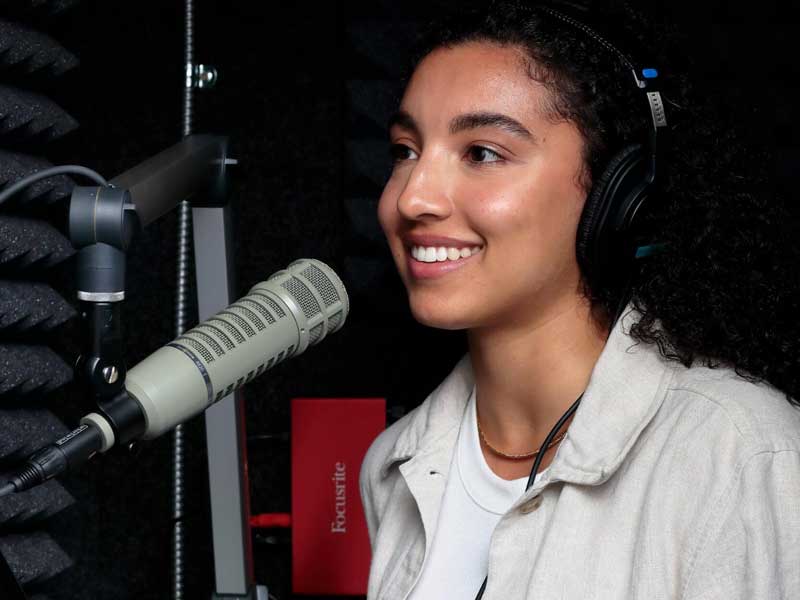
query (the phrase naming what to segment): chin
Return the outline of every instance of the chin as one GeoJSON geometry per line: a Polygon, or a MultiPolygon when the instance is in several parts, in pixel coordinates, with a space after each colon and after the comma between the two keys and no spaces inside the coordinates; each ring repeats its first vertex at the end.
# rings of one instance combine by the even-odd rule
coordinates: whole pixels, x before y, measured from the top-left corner
{"type": "Polygon", "coordinates": [[[460,310],[456,307],[446,304],[435,305],[431,302],[416,301],[409,296],[409,303],[412,315],[416,321],[425,326],[439,329],[450,330],[459,330],[466,329],[470,326],[470,322],[466,317],[463,310],[460,310]]]}

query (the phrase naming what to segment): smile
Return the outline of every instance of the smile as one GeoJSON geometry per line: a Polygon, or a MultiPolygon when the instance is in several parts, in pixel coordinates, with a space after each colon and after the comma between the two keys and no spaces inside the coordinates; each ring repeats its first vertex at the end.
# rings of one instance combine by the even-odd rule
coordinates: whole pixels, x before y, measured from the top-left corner
{"type": "Polygon", "coordinates": [[[410,275],[416,279],[429,279],[439,277],[451,272],[462,268],[474,260],[483,250],[483,246],[476,246],[468,248],[457,248],[412,246],[407,255],[407,264],[410,275]]]}
{"type": "Polygon", "coordinates": [[[411,256],[418,261],[428,263],[450,261],[456,261],[470,256],[480,251],[483,246],[475,246],[470,248],[440,247],[411,246],[411,256]]]}

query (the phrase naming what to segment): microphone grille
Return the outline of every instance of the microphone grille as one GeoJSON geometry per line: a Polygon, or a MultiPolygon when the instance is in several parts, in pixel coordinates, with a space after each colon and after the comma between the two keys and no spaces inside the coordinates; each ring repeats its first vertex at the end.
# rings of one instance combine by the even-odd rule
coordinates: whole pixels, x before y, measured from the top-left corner
{"type": "Polygon", "coordinates": [[[323,262],[313,259],[299,259],[290,264],[286,269],[274,275],[271,279],[278,275],[286,278],[279,285],[293,296],[306,318],[313,324],[309,332],[309,343],[313,344],[342,327],[349,311],[349,298],[343,283],[335,272],[323,262]],[[323,327],[327,318],[327,329],[323,327]],[[320,305],[319,298],[324,306],[320,305]]]}
{"type": "Polygon", "coordinates": [[[341,300],[340,296],[334,284],[323,272],[318,266],[313,263],[309,263],[307,267],[300,272],[300,275],[306,278],[320,292],[326,307],[330,307],[341,300]]]}
{"type": "Polygon", "coordinates": [[[300,281],[297,277],[292,277],[281,283],[281,287],[287,290],[298,302],[306,318],[310,319],[320,314],[322,310],[319,304],[312,293],[305,284],[300,281]]]}
{"type": "Polygon", "coordinates": [[[266,296],[272,296],[286,306],[293,315],[300,329],[300,341],[295,354],[301,353],[310,345],[317,344],[330,334],[341,329],[349,312],[349,298],[344,285],[336,273],[322,261],[304,258],[295,260],[284,269],[276,272],[266,281],[253,286],[250,293],[260,293],[266,296]]]}

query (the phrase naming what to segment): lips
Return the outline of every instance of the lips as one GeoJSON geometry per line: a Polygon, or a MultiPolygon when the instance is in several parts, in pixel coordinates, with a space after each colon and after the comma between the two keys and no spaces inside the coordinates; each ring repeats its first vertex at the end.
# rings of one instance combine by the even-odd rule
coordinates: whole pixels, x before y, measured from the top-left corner
{"type": "Polygon", "coordinates": [[[433,262],[422,262],[413,257],[409,248],[405,252],[408,271],[413,278],[420,280],[432,279],[444,276],[457,270],[462,269],[478,259],[483,253],[482,247],[481,250],[467,257],[460,258],[457,260],[448,260],[433,262]]]}

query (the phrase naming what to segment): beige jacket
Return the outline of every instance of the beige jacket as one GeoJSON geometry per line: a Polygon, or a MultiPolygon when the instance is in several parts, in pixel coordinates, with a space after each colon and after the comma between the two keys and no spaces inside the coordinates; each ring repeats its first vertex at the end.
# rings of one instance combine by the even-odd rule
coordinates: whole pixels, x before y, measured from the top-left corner
{"type": "MultiPolygon", "coordinates": [[[[483,600],[569,600],[610,599],[755,600],[800,599],[800,410],[790,406],[783,395],[768,385],[748,383],[727,369],[689,368],[661,358],[655,346],[636,343],[626,334],[635,314],[629,312],[613,331],[595,367],[581,405],[547,473],[502,516],[490,542],[488,583],[483,600]]],[[[361,470],[360,484],[373,552],[368,600],[403,600],[418,578],[434,532],[462,415],[474,382],[468,354],[422,404],[383,432],[370,447],[361,470]]]]}

